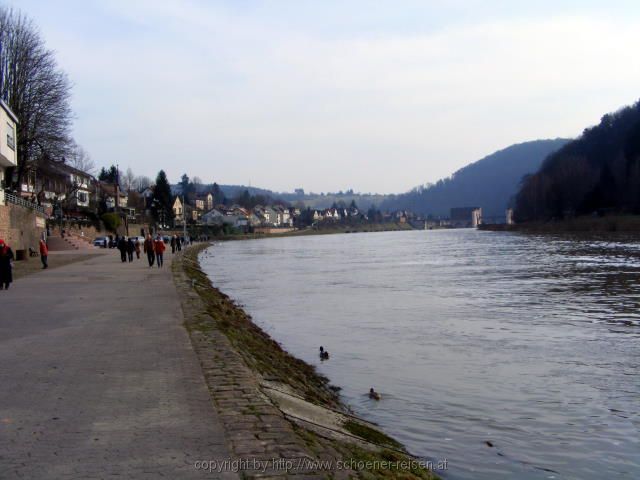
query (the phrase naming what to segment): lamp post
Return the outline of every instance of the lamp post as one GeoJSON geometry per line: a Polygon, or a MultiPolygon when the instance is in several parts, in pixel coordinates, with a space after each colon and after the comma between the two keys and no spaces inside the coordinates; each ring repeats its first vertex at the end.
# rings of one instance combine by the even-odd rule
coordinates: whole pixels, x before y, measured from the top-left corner
{"type": "Polygon", "coordinates": [[[183,241],[187,240],[186,239],[186,207],[185,198],[183,194],[182,198],[183,208],[182,206],[183,220],[183,241]]]}

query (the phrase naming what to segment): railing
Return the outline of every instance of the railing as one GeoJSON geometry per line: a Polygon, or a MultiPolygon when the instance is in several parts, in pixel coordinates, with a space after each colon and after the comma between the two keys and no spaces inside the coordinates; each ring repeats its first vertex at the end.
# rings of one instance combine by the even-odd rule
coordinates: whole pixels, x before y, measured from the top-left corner
{"type": "Polygon", "coordinates": [[[21,206],[35,211],[42,214],[46,214],[45,213],[44,207],[33,202],[26,200],[20,196],[14,194],[8,191],[4,191],[5,202],[6,202],[21,206]]]}

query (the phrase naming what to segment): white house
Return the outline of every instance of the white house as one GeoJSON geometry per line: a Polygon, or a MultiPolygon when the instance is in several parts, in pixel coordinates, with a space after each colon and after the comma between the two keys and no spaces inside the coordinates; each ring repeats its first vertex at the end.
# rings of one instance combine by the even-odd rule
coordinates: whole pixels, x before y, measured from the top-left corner
{"type": "Polygon", "coordinates": [[[206,213],[201,216],[201,223],[208,225],[222,225],[224,220],[225,215],[221,212],[215,209],[213,209],[206,213]]]}
{"type": "Polygon", "coordinates": [[[5,102],[0,99],[0,204],[4,204],[4,188],[8,187],[10,181],[6,176],[8,168],[13,168],[17,166],[17,139],[16,128],[18,123],[18,119],[5,102]]]}
{"type": "Polygon", "coordinates": [[[173,212],[175,221],[177,222],[181,222],[183,221],[184,207],[181,201],[179,196],[176,196],[176,198],[172,207],[173,212]]]}
{"type": "Polygon", "coordinates": [[[277,215],[277,219],[276,224],[283,226],[291,226],[293,222],[292,221],[289,210],[280,205],[278,205],[273,207],[273,209],[277,215]]]}

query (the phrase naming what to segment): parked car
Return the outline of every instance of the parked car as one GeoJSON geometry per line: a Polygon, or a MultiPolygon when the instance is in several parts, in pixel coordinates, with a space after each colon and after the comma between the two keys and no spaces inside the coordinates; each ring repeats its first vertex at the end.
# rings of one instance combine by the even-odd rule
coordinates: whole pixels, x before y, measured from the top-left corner
{"type": "Polygon", "coordinates": [[[102,248],[107,248],[109,240],[108,237],[96,237],[93,242],[93,245],[102,248]]]}

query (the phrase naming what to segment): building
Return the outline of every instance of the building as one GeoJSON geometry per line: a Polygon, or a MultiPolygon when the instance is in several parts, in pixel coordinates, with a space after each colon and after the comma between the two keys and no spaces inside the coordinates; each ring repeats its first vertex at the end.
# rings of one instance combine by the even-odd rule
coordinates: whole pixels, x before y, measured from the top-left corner
{"type": "Polygon", "coordinates": [[[450,216],[451,226],[455,228],[476,228],[482,221],[482,209],[479,207],[459,207],[450,209],[450,216]]]}
{"type": "Polygon", "coordinates": [[[208,225],[222,225],[225,215],[217,209],[213,209],[208,212],[202,215],[200,220],[203,224],[208,225]]]}
{"type": "Polygon", "coordinates": [[[117,208],[128,208],[128,194],[115,186],[115,185],[107,182],[99,181],[98,184],[98,194],[104,203],[107,210],[114,210],[117,208]]]}
{"type": "Polygon", "coordinates": [[[515,223],[514,220],[514,214],[513,209],[510,208],[506,210],[505,214],[506,220],[506,224],[508,225],[512,225],[515,223]]]}
{"type": "Polygon", "coordinates": [[[45,232],[46,219],[47,217],[43,207],[22,197],[18,192],[10,192],[5,194],[5,189],[7,189],[14,183],[13,174],[18,164],[18,152],[17,131],[18,119],[4,101],[0,100],[0,235],[13,249],[17,259],[25,258],[29,247],[37,250],[39,240],[45,232]]]}
{"type": "Polygon", "coordinates": [[[4,189],[8,187],[11,182],[8,177],[13,168],[17,168],[17,137],[16,131],[18,120],[15,115],[4,101],[0,100],[0,204],[4,204],[4,189]]]}
{"type": "Polygon", "coordinates": [[[181,200],[179,196],[176,196],[172,208],[175,222],[183,222],[184,216],[183,218],[184,212],[184,207],[181,200]]]}
{"type": "Polygon", "coordinates": [[[88,209],[92,201],[97,202],[97,180],[91,175],[62,162],[44,161],[38,166],[34,178],[32,198],[45,208],[48,213],[76,216],[80,215],[82,210],[88,209]],[[59,210],[53,213],[54,208],[59,210]]]}

